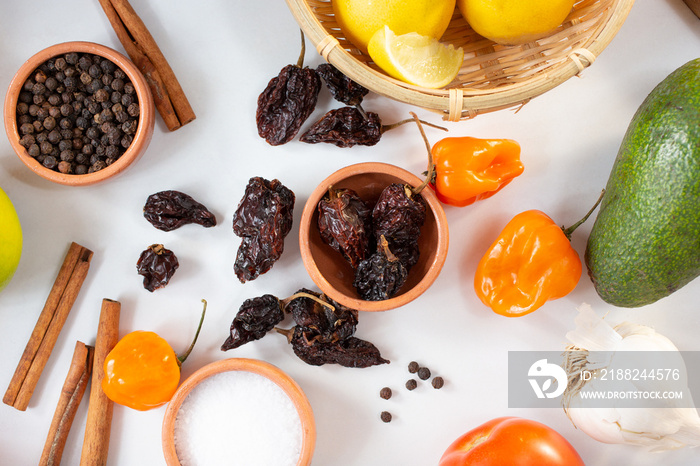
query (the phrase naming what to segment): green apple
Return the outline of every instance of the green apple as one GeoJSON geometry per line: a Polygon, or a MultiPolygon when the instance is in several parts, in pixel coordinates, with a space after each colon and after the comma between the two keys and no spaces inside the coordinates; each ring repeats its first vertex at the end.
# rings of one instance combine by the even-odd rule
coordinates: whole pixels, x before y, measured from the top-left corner
{"type": "Polygon", "coordinates": [[[18,216],[11,201],[4,191],[0,187],[0,291],[2,291],[10,281],[16,270],[19,263],[22,250],[22,231],[18,216]]]}

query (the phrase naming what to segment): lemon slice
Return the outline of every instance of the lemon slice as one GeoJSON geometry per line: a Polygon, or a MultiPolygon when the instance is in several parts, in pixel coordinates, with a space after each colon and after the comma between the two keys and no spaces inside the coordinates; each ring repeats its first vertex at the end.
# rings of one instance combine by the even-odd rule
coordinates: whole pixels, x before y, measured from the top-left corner
{"type": "Polygon", "coordinates": [[[463,62],[464,54],[462,48],[456,48],[450,44],[444,44],[433,38],[415,33],[396,35],[387,25],[373,35],[368,44],[368,52],[374,63],[391,76],[408,83],[427,88],[440,88],[445,86],[455,79],[463,62]]]}

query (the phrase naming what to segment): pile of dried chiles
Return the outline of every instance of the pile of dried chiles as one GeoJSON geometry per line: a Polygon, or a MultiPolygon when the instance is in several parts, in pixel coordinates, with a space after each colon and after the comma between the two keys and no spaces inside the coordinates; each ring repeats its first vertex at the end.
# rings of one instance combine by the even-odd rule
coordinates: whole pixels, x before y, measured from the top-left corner
{"type": "Polygon", "coordinates": [[[285,336],[295,355],[308,364],[316,366],[327,364],[336,364],[346,367],[363,368],[388,363],[374,344],[354,336],[358,322],[358,311],[341,305],[324,294],[303,288],[284,300],[269,294],[245,300],[233,320],[230,329],[230,334],[221,347],[221,351],[227,351],[260,339],[273,330],[285,336]],[[288,329],[277,327],[285,320],[286,316],[290,316],[295,325],[288,329]]]}
{"type": "Polygon", "coordinates": [[[418,261],[420,253],[418,241],[426,214],[426,202],[417,190],[405,184],[393,183],[384,188],[375,204],[371,205],[351,189],[345,188],[336,189],[332,187],[318,204],[318,229],[323,241],[342,255],[353,269],[355,274],[353,284],[359,296],[365,300],[376,301],[388,299],[396,295],[407,280],[409,271],[418,261]]]}
{"type": "Polygon", "coordinates": [[[25,82],[19,95],[16,112],[20,143],[28,153],[46,168],[66,174],[85,174],[101,170],[118,159],[131,144],[139,124],[140,108],[135,88],[124,71],[111,61],[101,56],[85,53],[70,52],[47,60],[35,70],[25,82]]]}
{"type": "MultiPolygon", "coordinates": [[[[234,272],[241,283],[252,280],[267,272],[282,255],[284,248],[284,240],[292,228],[295,197],[293,192],[276,179],[270,181],[260,177],[254,177],[249,180],[243,197],[239,203],[233,218],[233,232],[242,239],[234,263],[234,272]]],[[[198,224],[206,228],[215,226],[217,222],[213,213],[204,205],[183,192],[171,190],[154,193],[148,197],[143,208],[143,216],[156,228],[163,231],[171,231],[187,224],[198,224]]],[[[151,292],[167,285],[180,265],[175,254],[161,244],[153,244],[142,252],[137,262],[137,272],[143,276],[144,287],[151,292]]]]}
{"type": "Polygon", "coordinates": [[[378,143],[385,132],[412,120],[408,119],[396,123],[384,125],[377,113],[365,111],[361,104],[369,90],[349,78],[331,64],[323,63],[314,69],[303,65],[305,49],[304,38],[302,33],[302,49],[297,63],[285,66],[268,84],[258,98],[256,114],[256,122],[259,136],[274,146],[285,144],[293,140],[315,109],[323,81],[333,98],[344,106],[327,111],[321,119],[314,123],[299,137],[299,141],[312,144],[326,143],[345,148],[357,145],[372,146],[378,143]]]}
{"type": "MultiPolygon", "coordinates": [[[[188,224],[197,224],[207,228],[214,227],[217,223],[215,215],[205,206],[187,194],[176,190],[166,190],[149,195],[143,208],[143,216],[156,228],[163,231],[171,231],[188,224]]],[[[176,255],[162,244],[153,244],[141,253],[136,265],[138,274],[143,276],[143,285],[146,290],[152,292],[167,285],[179,266],[179,262],[176,255]]]]}

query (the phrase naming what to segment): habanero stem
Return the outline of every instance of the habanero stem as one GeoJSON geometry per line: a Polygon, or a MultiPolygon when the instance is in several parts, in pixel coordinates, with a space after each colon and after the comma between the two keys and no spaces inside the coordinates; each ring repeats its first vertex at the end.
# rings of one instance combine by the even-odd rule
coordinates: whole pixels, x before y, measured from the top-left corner
{"type": "Polygon", "coordinates": [[[605,189],[603,189],[598,199],[591,209],[586,213],[584,217],[574,224],[567,228],[561,227],[564,234],[571,242],[571,237],[574,231],[582,224],[586,221],[601,202],[603,198],[605,193],[605,189]]]}
{"type": "Polygon", "coordinates": [[[193,339],[189,347],[185,353],[177,356],[178,366],[181,366],[185,361],[192,351],[194,347],[200,333],[205,315],[207,307],[207,301],[204,299],[202,299],[203,307],[202,313],[200,319],[197,330],[193,339]]]}

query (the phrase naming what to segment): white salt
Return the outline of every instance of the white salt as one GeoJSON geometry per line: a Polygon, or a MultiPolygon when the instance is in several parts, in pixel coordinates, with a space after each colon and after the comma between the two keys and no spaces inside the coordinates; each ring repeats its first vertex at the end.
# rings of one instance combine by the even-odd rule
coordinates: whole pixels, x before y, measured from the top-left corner
{"type": "Polygon", "coordinates": [[[191,391],[180,407],[175,423],[174,435],[177,454],[182,466],[208,466],[231,465],[260,466],[294,466],[298,463],[302,444],[302,430],[300,418],[291,399],[277,384],[259,374],[243,371],[231,371],[214,375],[206,379],[191,391]]]}

